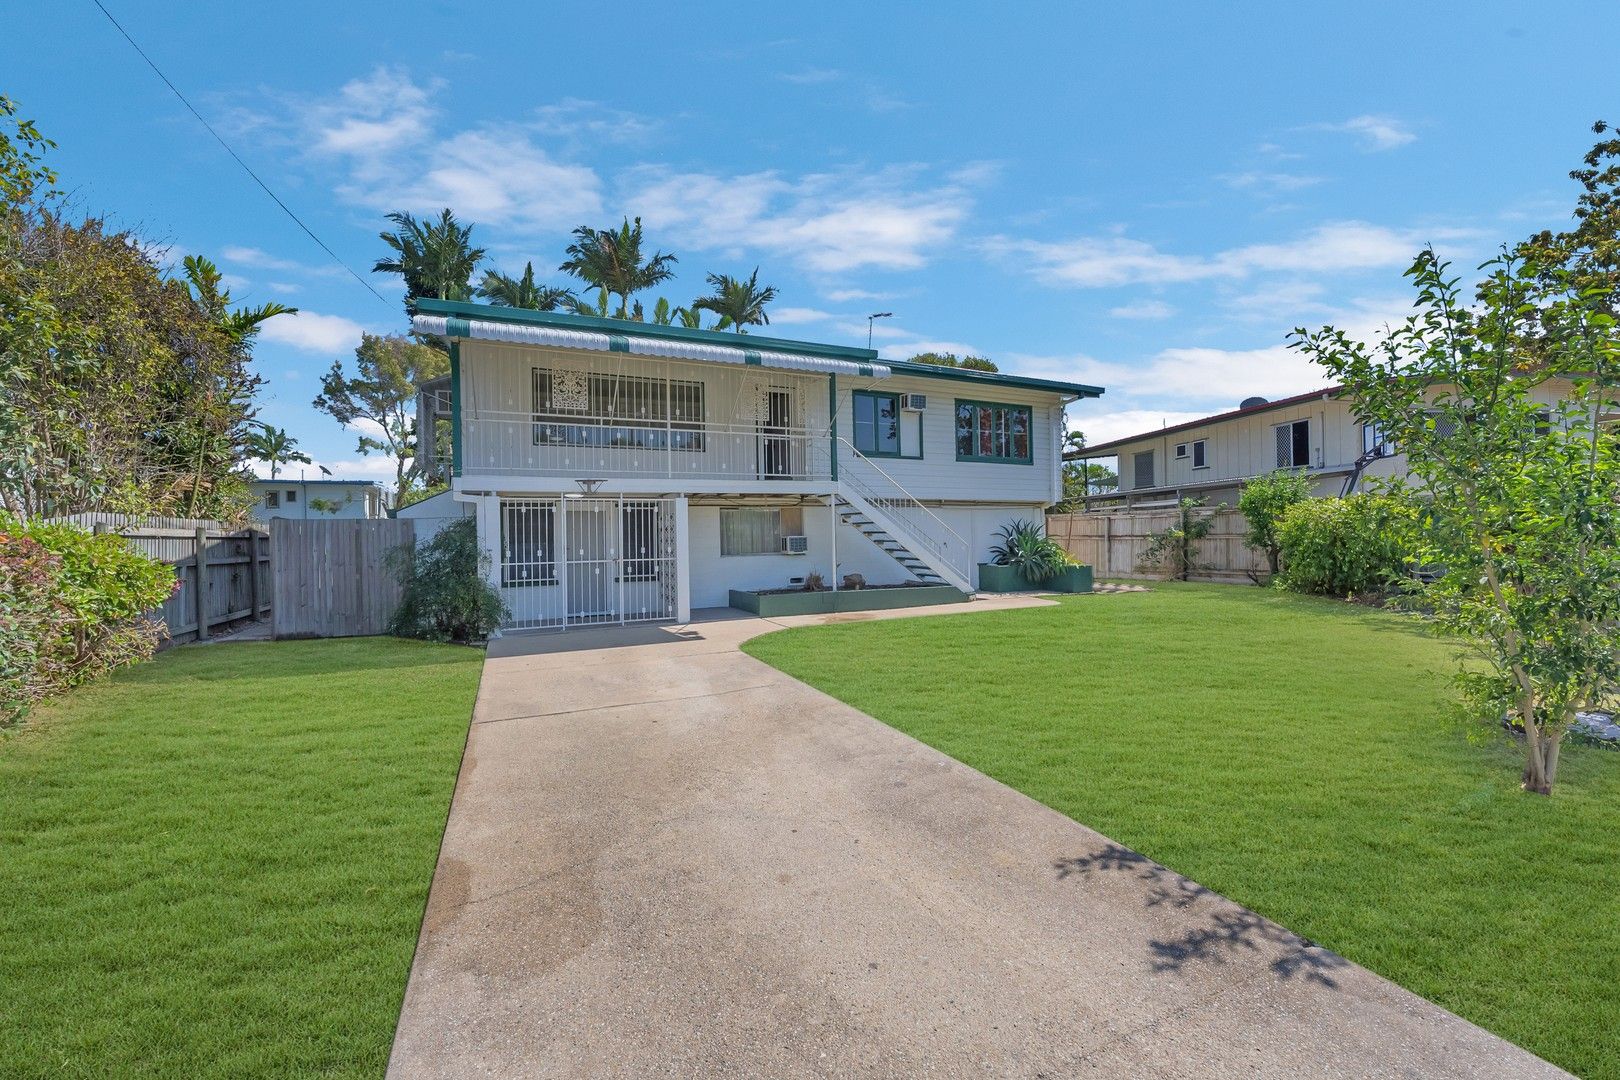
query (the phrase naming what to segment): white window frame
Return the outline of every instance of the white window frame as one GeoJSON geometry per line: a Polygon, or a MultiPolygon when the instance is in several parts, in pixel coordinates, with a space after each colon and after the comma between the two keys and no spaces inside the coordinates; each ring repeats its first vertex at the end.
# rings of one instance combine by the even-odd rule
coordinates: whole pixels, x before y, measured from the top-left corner
{"type": "Polygon", "coordinates": [[[1186,459],[1189,455],[1189,444],[1184,442],[1175,445],[1174,455],[1177,460],[1186,459]]]}
{"type": "Polygon", "coordinates": [[[1380,426],[1376,423],[1363,423],[1361,427],[1362,439],[1362,454],[1371,454],[1375,448],[1380,450],[1380,456],[1385,457],[1393,456],[1396,452],[1394,440],[1382,431],[1380,426]]]}
{"type": "Polygon", "coordinates": [[[1280,429],[1288,429],[1290,444],[1290,461],[1286,462],[1278,461],[1277,468],[1311,468],[1311,448],[1310,444],[1311,432],[1311,418],[1305,417],[1273,425],[1274,441],[1280,429]],[[1300,424],[1306,425],[1305,452],[1303,461],[1297,459],[1292,453],[1294,440],[1293,431],[1300,424]]]}
{"type": "Polygon", "coordinates": [[[1192,440],[1191,446],[1192,470],[1201,470],[1210,468],[1208,462],[1207,439],[1192,440]]]}

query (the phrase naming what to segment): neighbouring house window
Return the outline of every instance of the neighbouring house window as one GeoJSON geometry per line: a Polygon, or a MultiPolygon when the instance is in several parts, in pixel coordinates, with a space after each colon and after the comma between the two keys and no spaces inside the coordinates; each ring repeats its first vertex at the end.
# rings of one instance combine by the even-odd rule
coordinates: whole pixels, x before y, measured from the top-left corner
{"type": "Polygon", "coordinates": [[[273,491],[268,491],[265,495],[265,504],[267,508],[279,508],[280,504],[280,497],[279,492],[273,491]]]}
{"type": "Polygon", "coordinates": [[[1188,457],[1188,444],[1184,443],[1180,443],[1175,445],[1175,459],[1183,459],[1188,457]]]}
{"type": "Polygon", "coordinates": [[[535,368],[533,374],[534,444],[702,451],[705,447],[705,386],[699,381],[535,368]]]}
{"type": "Polygon", "coordinates": [[[957,400],[956,405],[956,440],[957,460],[1025,464],[1033,463],[1031,443],[1032,413],[1030,406],[1000,404],[957,400]]]}
{"type": "Polygon", "coordinates": [[[854,444],[857,450],[866,455],[899,457],[900,453],[900,414],[898,395],[856,391],[853,396],[854,444]]]}
{"type": "Polygon", "coordinates": [[[626,503],[621,520],[622,538],[622,579],[626,581],[655,581],[658,577],[659,560],[658,547],[658,504],[626,503]]]}
{"type": "Polygon", "coordinates": [[[1278,425],[1274,429],[1276,441],[1276,466],[1280,468],[1299,467],[1308,467],[1310,463],[1310,451],[1309,420],[1300,420],[1294,422],[1278,425]]]}
{"type": "Polygon", "coordinates": [[[1363,424],[1361,428],[1362,434],[1363,454],[1371,455],[1379,457],[1392,456],[1395,452],[1395,444],[1378,424],[1363,424]]]}
{"type": "Polygon", "coordinates": [[[552,507],[506,505],[501,508],[501,585],[506,586],[531,586],[556,583],[554,541],[555,513],[552,507]]]}
{"type": "Polygon", "coordinates": [[[1192,469],[1198,469],[1207,468],[1207,440],[1198,440],[1191,444],[1192,469]]]}
{"type": "Polygon", "coordinates": [[[768,508],[724,508],[720,512],[721,556],[735,556],[780,554],[782,549],[782,536],[803,535],[803,515],[800,507],[768,508]]]}
{"type": "Polygon", "coordinates": [[[295,503],[297,500],[298,493],[296,489],[290,489],[285,491],[285,501],[289,504],[295,503]]]}
{"type": "Polygon", "coordinates": [[[1152,450],[1133,454],[1133,488],[1138,489],[1151,488],[1154,484],[1154,454],[1152,450]]]}

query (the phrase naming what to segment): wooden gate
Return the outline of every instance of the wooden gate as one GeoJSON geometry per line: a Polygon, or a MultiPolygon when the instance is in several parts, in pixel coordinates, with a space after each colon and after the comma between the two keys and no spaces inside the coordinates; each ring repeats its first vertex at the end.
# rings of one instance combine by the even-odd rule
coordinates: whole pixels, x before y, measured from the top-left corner
{"type": "Polygon", "coordinates": [[[276,638],[340,637],[384,634],[401,597],[401,587],[384,562],[388,550],[414,543],[414,522],[409,519],[383,519],[315,520],[275,519],[271,524],[273,584],[273,631],[276,638]]]}

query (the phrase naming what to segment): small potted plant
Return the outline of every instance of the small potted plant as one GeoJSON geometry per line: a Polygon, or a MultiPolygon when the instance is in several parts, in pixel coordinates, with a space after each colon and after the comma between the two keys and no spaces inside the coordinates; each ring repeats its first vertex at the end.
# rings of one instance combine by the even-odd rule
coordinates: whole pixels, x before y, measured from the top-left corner
{"type": "Polygon", "coordinates": [[[979,564],[979,582],[981,590],[989,592],[1040,591],[1074,593],[1092,591],[1092,569],[1074,562],[1060,544],[1046,535],[1038,524],[1025,520],[1010,522],[997,532],[998,541],[991,549],[992,562],[979,564]]]}

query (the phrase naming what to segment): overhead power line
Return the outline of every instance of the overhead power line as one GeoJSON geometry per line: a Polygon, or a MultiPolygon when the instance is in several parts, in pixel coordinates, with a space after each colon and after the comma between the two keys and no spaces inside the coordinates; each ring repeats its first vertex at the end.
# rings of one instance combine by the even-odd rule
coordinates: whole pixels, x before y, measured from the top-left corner
{"type": "Polygon", "coordinates": [[[261,178],[198,111],[185,96],[99,0],[91,0],[95,5],[160,79],[219,144],[286,215],[329,257],[381,302],[391,305],[371,284],[338,256],[261,178]]]}

